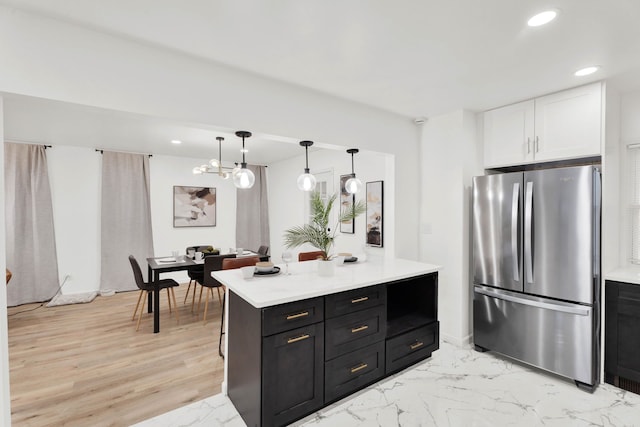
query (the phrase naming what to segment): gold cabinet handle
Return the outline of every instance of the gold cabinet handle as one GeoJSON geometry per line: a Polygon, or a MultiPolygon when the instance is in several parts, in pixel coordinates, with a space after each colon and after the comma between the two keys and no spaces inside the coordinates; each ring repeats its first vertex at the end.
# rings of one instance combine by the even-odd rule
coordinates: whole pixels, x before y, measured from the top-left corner
{"type": "Polygon", "coordinates": [[[288,339],[287,342],[289,344],[304,340],[309,338],[311,336],[308,334],[304,334],[297,337],[291,338],[288,339]]]}
{"type": "Polygon", "coordinates": [[[425,344],[422,342],[417,342],[411,345],[410,344],[410,349],[413,350],[423,346],[425,344]]]}
{"type": "Polygon", "coordinates": [[[361,326],[356,328],[352,328],[351,331],[352,333],[356,333],[362,331],[363,331],[369,328],[369,326],[367,325],[363,325],[361,326]]]}
{"type": "Polygon", "coordinates": [[[286,318],[286,320],[290,320],[302,317],[308,316],[309,314],[309,312],[308,311],[304,311],[296,314],[287,315],[286,318]]]}
{"type": "Polygon", "coordinates": [[[351,368],[351,373],[354,373],[359,371],[368,367],[368,365],[367,363],[363,363],[355,367],[351,368]]]}
{"type": "Polygon", "coordinates": [[[365,297],[362,297],[351,300],[352,305],[353,304],[366,301],[370,298],[367,296],[363,296],[365,297]]]}

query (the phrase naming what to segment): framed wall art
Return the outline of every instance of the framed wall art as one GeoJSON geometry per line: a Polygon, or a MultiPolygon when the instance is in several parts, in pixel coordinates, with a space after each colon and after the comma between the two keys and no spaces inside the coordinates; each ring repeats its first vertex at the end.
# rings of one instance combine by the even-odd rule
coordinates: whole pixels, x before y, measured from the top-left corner
{"type": "MultiPolygon", "coordinates": [[[[347,180],[351,178],[351,175],[340,175],[340,210],[341,212],[345,210],[352,209],[355,202],[355,194],[351,194],[346,191],[345,184],[347,180]]],[[[343,222],[340,223],[340,232],[344,233],[353,234],[355,233],[355,219],[343,222]]]]}
{"type": "Polygon", "coordinates": [[[366,182],[366,244],[370,246],[383,247],[383,181],[366,182]]]}
{"type": "Polygon", "coordinates": [[[173,227],[207,227],[216,226],[216,188],[202,187],[173,186],[173,227]]]}

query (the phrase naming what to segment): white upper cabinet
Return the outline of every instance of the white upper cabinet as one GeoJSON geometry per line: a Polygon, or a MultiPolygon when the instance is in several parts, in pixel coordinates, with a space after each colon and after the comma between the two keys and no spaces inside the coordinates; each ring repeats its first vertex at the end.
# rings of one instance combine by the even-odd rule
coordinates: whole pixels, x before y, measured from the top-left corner
{"type": "Polygon", "coordinates": [[[530,100],[485,112],[484,119],[484,137],[485,167],[501,166],[527,163],[534,160],[532,142],[534,131],[534,101],[530,100]]]}
{"type": "Polygon", "coordinates": [[[601,155],[602,115],[602,83],[596,83],[568,90],[512,105],[485,112],[484,125],[485,168],[519,165],[530,163],[596,156],[601,155]]]}

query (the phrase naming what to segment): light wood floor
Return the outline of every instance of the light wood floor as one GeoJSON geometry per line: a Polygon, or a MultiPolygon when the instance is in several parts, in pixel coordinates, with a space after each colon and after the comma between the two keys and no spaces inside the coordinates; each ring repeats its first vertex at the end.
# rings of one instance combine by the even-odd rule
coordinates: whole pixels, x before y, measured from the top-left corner
{"type": "Polygon", "coordinates": [[[178,326],[174,314],[169,314],[166,292],[161,293],[160,334],[153,334],[153,314],[147,314],[145,308],[139,331],[135,332],[135,323],[131,318],[139,292],[120,293],[109,297],[97,297],[92,303],[62,306],[50,308],[42,307],[32,311],[14,314],[38,306],[34,304],[10,308],[8,319],[12,422],[16,426],[126,426],[219,393],[223,377],[224,362],[218,355],[218,336],[221,309],[216,294],[214,301],[209,303],[208,322],[203,326],[201,307],[199,316],[192,314],[190,304],[182,304],[187,287],[184,283],[176,289],[180,321],[178,326]]]}

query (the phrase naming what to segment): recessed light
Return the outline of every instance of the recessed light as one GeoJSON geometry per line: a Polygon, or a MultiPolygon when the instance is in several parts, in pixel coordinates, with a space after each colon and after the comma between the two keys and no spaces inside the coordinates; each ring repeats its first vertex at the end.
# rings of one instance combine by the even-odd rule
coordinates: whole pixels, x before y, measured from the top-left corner
{"type": "Polygon", "coordinates": [[[536,27],[544,25],[550,22],[557,17],[558,12],[554,10],[549,10],[537,14],[530,18],[527,22],[528,26],[532,27],[536,27]]]}
{"type": "Polygon", "coordinates": [[[179,140],[173,139],[175,140],[171,140],[171,143],[176,144],[181,144],[182,142],[183,141],[179,140]]]}
{"type": "Polygon", "coordinates": [[[586,76],[594,73],[599,70],[600,66],[590,66],[581,69],[575,72],[574,75],[579,77],[584,76],[586,76]]]}

